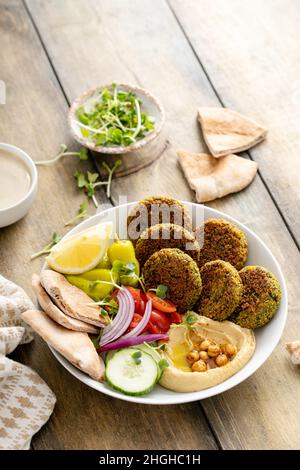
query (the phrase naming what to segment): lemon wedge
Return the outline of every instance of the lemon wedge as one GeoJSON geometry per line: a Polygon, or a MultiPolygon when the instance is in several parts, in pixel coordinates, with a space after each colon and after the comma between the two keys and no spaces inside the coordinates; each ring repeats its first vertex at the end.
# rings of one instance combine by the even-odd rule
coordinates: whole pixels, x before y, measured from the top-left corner
{"type": "Polygon", "coordinates": [[[113,224],[110,222],[106,222],[95,225],[91,227],[62,240],[52,248],[50,253],[46,260],[50,267],[56,271],[65,274],[79,274],[92,269],[100,262],[106,253],[112,232],[113,224]]]}

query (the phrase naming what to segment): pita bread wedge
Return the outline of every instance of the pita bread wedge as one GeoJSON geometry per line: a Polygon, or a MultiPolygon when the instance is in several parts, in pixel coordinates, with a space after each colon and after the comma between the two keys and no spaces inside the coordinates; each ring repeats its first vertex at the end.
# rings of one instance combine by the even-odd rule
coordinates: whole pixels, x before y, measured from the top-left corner
{"type": "Polygon", "coordinates": [[[104,380],[104,375],[105,367],[103,361],[98,355],[94,346],[87,333],[71,331],[59,325],[47,316],[44,312],[37,310],[28,310],[21,314],[23,320],[31,326],[33,330],[37,333],[50,345],[61,354],[76,367],[84,372],[94,379],[100,381],[104,380]]]}
{"type": "Polygon", "coordinates": [[[99,329],[96,327],[71,317],[62,312],[52,301],[45,290],[42,286],[40,282],[40,278],[37,274],[33,274],[32,279],[32,285],[36,295],[39,303],[44,312],[53,320],[60,325],[70,330],[84,332],[94,334],[99,334],[99,329]]]}
{"type": "Polygon", "coordinates": [[[196,198],[198,202],[205,202],[220,198],[228,194],[240,191],[250,184],[254,178],[257,171],[257,163],[247,159],[234,155],[229,155],[220,159],[214,159],[211,155],[203,153],[197,154],[186,152],[180,149],[177,153],[181,166],[191,188],[196,191],[196,198]]]}
{"type": "Polygon", "coordinates": [[[218,107],[202,107],[198,109],[198,118],[202,128],[203,136],[208,147],[213,156],[217,158],[249,149],[264,139],[267,133],[267,129],[236,112],[229,109],[218,107]]]}
{"type": "Polygon", "coordinates": [[[107,324],[107,320],[100,315],[100,309],[92,299],[80,289],[70,284],[63,275],[52,270],[43,270],[40,275],[40,282],[48,294],[57,306],[67,315],[74,318],[99,327],[103,327],[107,324]],[[94,303],[94,306],[89,305],[94,303]]]}

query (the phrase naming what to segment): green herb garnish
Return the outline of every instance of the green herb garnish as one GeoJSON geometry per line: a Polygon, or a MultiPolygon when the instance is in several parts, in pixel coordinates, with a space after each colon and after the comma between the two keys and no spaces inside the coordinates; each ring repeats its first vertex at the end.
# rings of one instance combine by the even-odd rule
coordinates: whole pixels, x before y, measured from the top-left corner
{"type": "Polygon", "coordinates": [[[131,357],[132,357],[136,365],[142,364],[141,363],[141,351],[134,351],[136,352],[132,353],[131,357]]]}
{"type": "Polygon", "coordinates": [[[51,248],[55,245],[61,240],[61,236],[55,232],[52,235],[51,241],[44,247],[39,251],[31,255],[30,259],[32,260],[42,255],[49,254],[51,250],[51,248]]]}
{"type": "Polygon", "coordinates": [[[126,276],[128,282],[129,277],[133,280],[137,280],[140,284],[144,292],[146,292],[142,276],[138,276],[135,271],[136,267],[136,263],[134,262],[124,262],[119,260],[115,260],[112,265],[112,272],[115,272],[119,274],[122,281],[122,276],[126,276]]]}
{"type": "Polygon", "coordinates": [[[77,185],[79,189],[84,189],[88,197],[92,199],[96,208],[98,207],[98,203],[95,194],[95,189],[100,186],[106,186],[106,196],[110,198],[112,177],[117,168],[122,164],[121,160],[117,160],[111,169],[105,162],[102,163],[103,169],[104,167],[108,174],[108,179],[105,181],[98,181],[99,175],[98,173],[93,173],[89,172],[89,171],[85,174],[77,170],[74,174],[74,176],[77,181],[77,185]]]}
{"type": "Polygon", "coordinates": [[[196,313],[192,312],[187,312],[184,319],[185,323],[190,326],[197,322],[198,318],[198,315],[196,313]]]}
{"type": "Polygon", "coordinates": [[[77,214],[71,219],[65,223],[65,226],[69,226],[72,225],[78,221],[78,220],[83,219],[88,216],[88,203],[89,202],[85,201],[84,202],[80,204],[77,214]]]}
{"type": "Polygon", "coordinates": [[[80,160],[87,160],[88,158],[88,152],[86,148],[84,147],[81,148],[80,151],[72,152],[73,151],[69,152],[68,148],[65,144],[61,144],[60,146],[61,148],[60,152],[52,159],[39,161],[35,161],[35,165],[41,166],[44,165],[50,165],[55,163],[63,157],[66,156],[78,156],[80,160]]]}
{"type": "Polygon", "coordinates": [[[169,364],[167,360],[165,359],[161,359],[158,364],[159,368],[160,368],[161,372],[163,372],[165,368],[169,367],[169,364]]]}
{"type": "Polygon", "coordinates": [[[89,111],[82,106],[78,108],[76,115],[83,137],[88,138],[100,146],[127,146],[145,137],[145,135],[154,129],[154,118],[141,110],[142,101],[138,98],[136,94],[119,89],[115,83],[112,83],[111,89],[105,88],[99,92],[99,96],[94,101],[89,111]]]}
{"type": "Polygon", "coordinates": [[[167,295],[168,291],[168,286],[161,284],[155,289],[149,289],[150,291],[154,291],[156,295],[162,299],[165,299],[167,295]]]}

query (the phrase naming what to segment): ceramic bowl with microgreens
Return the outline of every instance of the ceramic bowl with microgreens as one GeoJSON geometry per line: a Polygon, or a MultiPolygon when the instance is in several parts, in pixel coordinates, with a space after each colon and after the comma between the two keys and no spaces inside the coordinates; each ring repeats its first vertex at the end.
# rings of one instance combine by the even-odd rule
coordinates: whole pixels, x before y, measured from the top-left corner
{"type": "Polygon", "coordinates": [[[87,90],[74,101],[69,111],[69,124],[73,137],[84,146],[95,152],[110,154],[125,154],[144,147],[158,138],[165,122],[165,112],[158,99],[146,90],[139,87],[122,84],[112,83],[112,84],[87,90]]]}

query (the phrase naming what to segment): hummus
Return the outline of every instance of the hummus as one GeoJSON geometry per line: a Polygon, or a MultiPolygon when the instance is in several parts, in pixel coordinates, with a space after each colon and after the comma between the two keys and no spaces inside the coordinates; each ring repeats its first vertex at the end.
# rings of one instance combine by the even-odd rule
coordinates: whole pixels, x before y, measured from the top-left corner
{"type": "Polygon", "coordinates": [[[177,325],[172,325],[169,331],[169,340],[163,353],[164,358],[169,362],[169,366],[165,369],[159,384],[168,389],[178,392],[192,392],[197,391],[211,387],[221,383],[240,370],[249,360],[253,354],[255,349],[255,337],[253,331],[239,326],[229,321],[218,322],[203,316],[198,316],[198,320],[193,325],[188,326],[184,323],[177,325]],[[193,349],[193,338],[195,332],[198,337],[210,340],[219,345],[226,343],[231,343],[237,347],[237,353],[228,363],[220,367],[212,368],[203,372],[192,372],[191,368],[186,359],[187,354],[193,349]]]}

